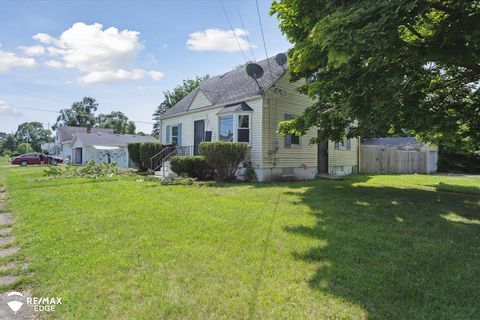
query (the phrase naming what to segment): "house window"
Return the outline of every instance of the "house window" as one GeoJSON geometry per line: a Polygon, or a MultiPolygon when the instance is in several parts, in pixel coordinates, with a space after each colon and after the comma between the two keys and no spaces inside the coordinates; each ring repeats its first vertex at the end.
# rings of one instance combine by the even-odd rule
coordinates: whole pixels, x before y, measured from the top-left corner
{"type": "Polygon", "coordinates": [[[238,118],[237,141],[240,142],[245,142],[249,143],[250,141],[250,116],[248,115],[239,115],[238,118]]]}
{"type": "Polygon", "coordinates": [[[179,145],[178,144],[178,136],[179,138],[178,130],[178,126],[172,126],[171,129],[171,143],[175,146],[179,145]]]}
{"type": "Polygon", "coordinates": [[[337,150],[351,150],[351,139],[349,138],[344,138],[344,140],[337,142],[334,143],[334,149],[337,150]]]}
{"type": "Polygon", "coordinates": [[[291,144],[294,145],[300,145],[300,136],[295,135],[291,135],[291,144]]]}
{"type": "Polygon", "coordinates": [[[228,115],[230,116],[224,116],[220,117],[219,140],[222,141],[233,141],[233,133],[234,129],[233,128],[233,115],[228,115]]]}
{"type": "MultiPolygon", "coordinates": [[[[286,135],[285,138],[285,148],[289,148],[293,145],[296,146],[300,145],[300,136],[296,135],[286,135]]],[[[293,118],[291,114],[285,114],[284,117],[285,120],[292,120],[293,118]]]]}

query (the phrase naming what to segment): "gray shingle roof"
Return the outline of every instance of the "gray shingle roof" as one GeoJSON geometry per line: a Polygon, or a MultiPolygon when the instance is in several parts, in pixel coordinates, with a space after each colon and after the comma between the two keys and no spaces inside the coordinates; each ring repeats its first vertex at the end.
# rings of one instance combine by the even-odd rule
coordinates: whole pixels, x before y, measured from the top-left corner
{"type": "Polygon", "coordinates": [[[125,146],[129,143],[142,142],[158,142],[158,140],[151,136],[132,135],[126,134],[98,133],[93,133],[79,132],[74,134],[76,138],[80,139],[85,146],[99,145],[104,146],[125,146]]]}
{"type": "MultiPolygon", "coordinates": [[[[74,133],[79,133],[83,132],[86,133],[87,129],[86,127],[61,126],[56,129],[56,135],[58,136],[59,140],[60,143],[71,140],[73,136],[74,133]]],[[[113,129],[101,128],[99,128],[91,127],[92,133],[100,132],[103,133],[108,133],[113,134],[113,129]]]]}
{"type": "Polygon", "coordinates": [[[362,144],[367,145],[387,146],[390,147],[400,147],[411,146],[420,147],[424,145],[423,143],[419,141],[414,137],[389,137],[385,138],[368,138],[362,139],[362,144]]]}
{"type": "MultiPolygon", "coordinates": [[[[247,75],[244,67],[210,78],[206,80],[181,100],[172,108],[166,111],[162,116],[162,118],[171,116],[182,113],[187,112],[197,93],[200,91],[208,98],[212,105],[240,101],[259,94],[259,90],[257,85],[254,80],[247,75]]],[[[267,63],[267,59],[261,61],[257,62],[264,70],[264,76],[257,81],[263,89],[269,88],[273,83],[277,81],[280,76],[284,74],[284,69],[275,62],[275,57],[270,57],[268,60],[271,70],[271,74],[267,63]]]]}

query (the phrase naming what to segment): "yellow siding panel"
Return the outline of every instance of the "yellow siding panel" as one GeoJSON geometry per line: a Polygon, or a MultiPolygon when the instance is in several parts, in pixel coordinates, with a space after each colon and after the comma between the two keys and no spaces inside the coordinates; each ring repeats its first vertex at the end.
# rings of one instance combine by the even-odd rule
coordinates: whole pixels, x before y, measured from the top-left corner
{"type": "Polygon", "coordinates": [[[314,103],[309,97],[298,92],[297,88],[306,82],[303,80],[292,83],[288,80],[288,75],[284,75],[277,82],[274,88],[270,88],[267,92],[264,98],[263,111],[263,132],[262,147],[263,151],[262,155],[263,159],[263,163],[265,167],[277,166],[278,167],[301,167],[305,165],[308,167],[317,167],[317,144],[313,145],[309,144],[310,139],[316,137],[317,131],[314,127],[305,135],[300,138],[300,145],[293,145],[289,148],[285,148],[285,137],[277,133],[278,123],[285,120],[285,114],[290,114],[293,116],[298,116],[302,114],[305,109],[314,103]],[[278,152],[273,152],[275,145],[278,145],[278,152]],[[276,98],[274,92],[276,87],[277,91],[276,98]]]}

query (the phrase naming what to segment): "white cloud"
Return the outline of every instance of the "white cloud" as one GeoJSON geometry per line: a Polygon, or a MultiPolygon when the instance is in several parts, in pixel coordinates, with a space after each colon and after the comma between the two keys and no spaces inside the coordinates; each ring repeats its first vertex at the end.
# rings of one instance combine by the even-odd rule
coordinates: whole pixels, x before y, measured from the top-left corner
{"type": "Polygon", "coordinates": [[[35,45],[37,46],[24,47],[20,47],[24,52],[27,56],[37,56],[45,54],[45,49],[43,46],[35,45]]]}
{"type": "Polygon", "coordinates": [[[81,83],[89,84],[103,82],[112,83],[124,80],[138,80],[147,77],[149,77],[156,81],[160,80],[164,75],[163,73],[155,71],[146,71],[142,69],[134,69],[129,71],[121,69],[116,70],[98,71],[93,71],[80,78],[81,83]]]}
{"type": "Polygon", "coordinates": [[[39,33],[35,35],[34,34],[33,39],[45,44],[54,44],[55,42],[55,38],[54,38],[49,35],[45,33],[39,33]]]}
{"type": "Polygon", "coordinates": [[[17,56],[15,53],[3,51],[4,50],[0,50],[0,72],[9,70],[10,68],[19,67],[25,67],[30,68],[35,66],[36,64],[35,60],[32,58],[26,58],[17,56]]]}
{"type": "Polygon", "coordinates": [[[3,100],[0,100],[0,115],[5,116],[20,116],[21,114],[21,113],[9,106],[7,102],[3,100]]]}
{"type": "MultiPolygon", "coordinates": [[[[192,33],[188,36],[187,45],[188,49],[196,51],[211,51],[234,52],[240,51],[239,45],[243,50],[247,50],[249,45],[248,41],[242,37],[249,34],[247,30],[236,28],[234,30],[208,29],[192,33]],[[238,44],[235,38],[235,34],[238,40],[238,44]]],[[[253,48],[257,46],[250,44],[253,48]]]]}
{"type": "Polygon", "coordinates": [[[37,34],[33,38],[42,43],[51,45],[46,48],[48,54],[56,59],[47,61],[46,60],[45,65],[56,68],[60,67],[75,68],[85,73],[78,81],[84,83],[111,82],[123,80],[138,80],[146,77],[150,77],[154,80],[158,80],[164,75],[157,71],[149,71],[141,69],[130,69],[139,51],[143,50],[143,46],[139,40],[139,32],[135,31],[125,30],[120,31],[116,28],[112,27],[104,29],[102,25],[98,23],[88,25],[82,22],[79,22],[74,24],[57,38],[44,33],[37,34]]]}
{"type": "Polygon", "coordinates": [[[56,68],[61,68],[65,66],[61,61],[51,59],[44,62],[45,65],[49,67],[56,68]]]}

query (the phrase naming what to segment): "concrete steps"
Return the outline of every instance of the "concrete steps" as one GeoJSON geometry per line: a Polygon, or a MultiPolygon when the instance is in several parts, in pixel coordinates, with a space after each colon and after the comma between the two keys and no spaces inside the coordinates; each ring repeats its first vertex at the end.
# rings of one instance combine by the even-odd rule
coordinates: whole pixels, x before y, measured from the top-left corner
{"type": "Polygon", "coordinates": [[[178,175],[172,171],[171,172],[170,161],[166,161],[164,164],[164,167],[161,168],[157,171],[155,171],[155,176],[159,177],[160,178],[174,178],[178,177],[178,175]]]}

